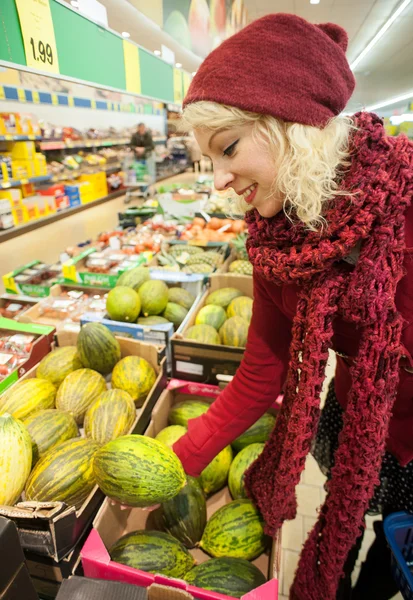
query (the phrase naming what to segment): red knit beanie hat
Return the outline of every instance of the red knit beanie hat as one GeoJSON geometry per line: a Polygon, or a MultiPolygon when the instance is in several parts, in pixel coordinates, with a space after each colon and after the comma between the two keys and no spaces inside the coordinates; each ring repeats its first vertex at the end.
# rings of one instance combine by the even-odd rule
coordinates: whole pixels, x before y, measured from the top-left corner
{"type": "Polygon", "coordinates": [[[285,121],[324,127],[331,118],[337,115],[344,109],[355,87],[355,80],[345,56],[348,40],[346,32],[339,26],[331,23],[315,25],[295,15],[279,13],[260,18],[226,40],[206,58],[199,68],[190,86],[184,101],[184,106],[197,101],[212,101],[257,113],[271,115],[285,121]]]}

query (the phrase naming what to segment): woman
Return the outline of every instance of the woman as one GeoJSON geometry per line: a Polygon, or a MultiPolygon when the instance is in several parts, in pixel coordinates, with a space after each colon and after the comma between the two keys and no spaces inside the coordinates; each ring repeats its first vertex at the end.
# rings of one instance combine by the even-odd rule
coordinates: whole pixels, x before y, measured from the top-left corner
{"type": "MultiPolygon", "coordinates": [[[[359,113],[351,119],[340,116],[352,93],[355,82],[345,56],[348,35],[336,24],[313,25],[294,15],[276,14],[257,20],[214,50],[198,69],[184,102],[183,125],[193,129],[203,152],[213,160],[216,188],[222,190],[233,189],[247,210],[249,258],[254,266],[254,309],[244,359],[235,377],[205,415],[190,422],[188,433],[173,446],[188,474],[197,477],[214,456],[259,418],[269,408],[283,387],[285,394],[282,410],[269,442],[246,476],[249,494],[264,515],[267,533],[274,535],[286,519],[293,519],[296,513],[295,488],[316,434],[320,416],[319,403],[329,347],[338,353],[336,375],[326,408],[333,407],[320,427],[316,447],[324,444],[325,468],[329,470],[328,494],[317,521],[303,548],[290,598],[304,600],[326,600],[349,597],[348,583],[364,524],[364,517],[376,488],[376,512],[413,508],[413,328],[409,323],[413,307],[413,267],[410,256],[413,246],[413,215],[409,207],[412,193],[413,149],[407,137],[387,138],[381,120],[373,114],[359,113]],[[383,454],[382,483],[379,476],[383,454]]],[[[377,571],[374,578],[386,577],[376,591],[371,580],[353,593],[353,598],[390,598],[397,590],[387,569],[377,571]]]]}

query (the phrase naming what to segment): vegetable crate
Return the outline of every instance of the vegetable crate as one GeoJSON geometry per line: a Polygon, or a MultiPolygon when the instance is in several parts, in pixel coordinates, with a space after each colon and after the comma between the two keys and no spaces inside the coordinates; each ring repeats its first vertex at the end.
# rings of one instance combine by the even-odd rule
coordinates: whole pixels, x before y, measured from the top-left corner
{"type": "Polygon", "coordinates": [[[403,512],[397,512],[387,517],[384,521],[384,531],[390,548],[392,553],[392,571],[395,579],[405,600],[413,600],[413,515],[403,512]]]}

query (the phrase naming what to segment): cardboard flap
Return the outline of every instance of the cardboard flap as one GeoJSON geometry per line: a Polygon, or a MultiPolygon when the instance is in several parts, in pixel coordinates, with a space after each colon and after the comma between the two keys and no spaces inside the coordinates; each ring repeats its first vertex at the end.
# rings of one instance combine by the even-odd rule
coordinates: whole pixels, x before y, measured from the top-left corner
{"type": "Polygon", "coordinates": [[[57,596],[56,600],[147,600],[147,589],[133,585],[113,581],[109,581],[73,576],[63,582],[57,596]]]}
{"type": "Polygon", "coordinates": [[[47,520],[52,519],[58,515],[64,510],[66,509],[66,504],[59,502],[31,502],[27,501],[25,502],[20,502],[13,507],[7,506],[0,506],[0,515],[7,517],[11,517],[15,519],[36,519],[38,518],[47,520]]]}
{"type": "MultiPolygon", "coordinates": [[[[184,589],[180,589],[175,587],[171,587],[166,584],[152,584],[148,589],[148,600],[193,600],[193,596],[184,589]]],[[[177,583],[175,579],[174,584],[177,583]]],[[[181,582],[185,585],[185,582],[181,582]]],[[[168,578],[164,578],[165,580],[168,578]]]]}
{"type": "Polygon", "coordinates": [[[278,579],[272,579],[271,580],[241,597],[241,600],[273,600],[278,598],[278,579]]]}
{"type": "Polygon", "coordinates": [[[87,556],[87,560],[92,559],[101,563],[105,564],[109,564],[111,560],[110,556],[99,534],[96,529],[92,529],[81,551],[81,556],[83,561],[84,556],[87,556]]]}

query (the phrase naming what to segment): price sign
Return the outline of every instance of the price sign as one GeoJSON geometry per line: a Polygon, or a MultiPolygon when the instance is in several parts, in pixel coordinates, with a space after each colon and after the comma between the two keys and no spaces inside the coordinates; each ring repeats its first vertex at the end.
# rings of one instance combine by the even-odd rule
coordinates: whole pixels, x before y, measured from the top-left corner
{"type": "Polygon", "coordinates": [[[50,9],[49,0],[16,0],[22,34],[24,43],[27,67],[28,66],[38,70],[46,71],[59,74],[59,65],[53,23],[50,9]]]}
{"type": "Polygon", "coordinates": [[[123,40],[124,62],[125,67],[126,87],[127,91],[138,94],[141,94],[140,59],[138,46],[126,40],[123,40]]]}
{"type": "Polygon", "coordinates": [[[68,96],[68,103],[69,107],[73,107],[74,105],[74,98],[72,96],[68,96]]]}
{"type": "Polygon", "coordinates": [[[0,100],[4,100],[5,99],[5,95],[4,88],[3,86],[0,86],[0,100]]]}
{"type": "Polygon", "coordinates": [[[24,89],[19,88],[17,89],[18,97],[19,101],[22,102],[26,102],[26,95],[24,89]]]}
{"type": "Polygon", "coordinates": [[[57,106],[58,104],[58,98],[56,94],[52,93],[51,96],[52,101],[52,105],[57,106]]]}
{"type": "Polygon", "coordinates": [[[96,109],[96,100],[92,99],[91,102],[91,107],[92,109],[96,109]]]}
{"type": "Polygon", "coordinates": [[[37,104],[41,102],[40,101],[39,92],[35,91],[32,92],[33,102],[37,104]]]}

